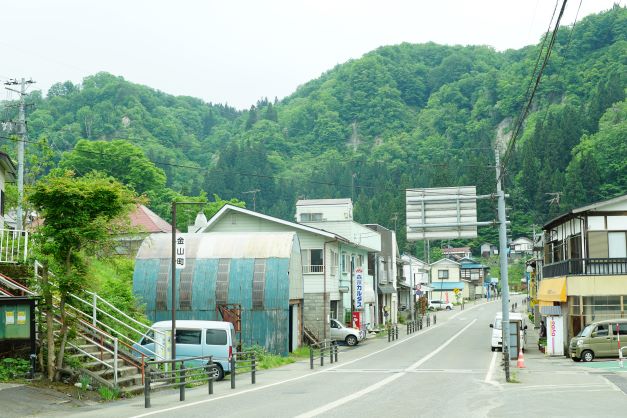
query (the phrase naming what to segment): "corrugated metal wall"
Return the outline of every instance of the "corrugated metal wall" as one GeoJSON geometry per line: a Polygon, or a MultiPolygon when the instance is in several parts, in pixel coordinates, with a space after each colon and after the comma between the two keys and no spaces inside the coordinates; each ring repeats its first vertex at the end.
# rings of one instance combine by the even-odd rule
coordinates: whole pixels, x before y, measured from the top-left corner
{"type": "MultiPolygon", "coordinates": [[[[245,345],[257,344],[266,347],[270,352],[287,355],[289,347],[289,270],[290,260],[286,258],[257,259],[258,268],[261,260],[265,263],[265,280],[263,284],[263,301],[258,301],[253,310],[253,287],[255,259],[202,259],[188,260],[181,279],[181,271],[177,271],[177,319],[221,320],[216,310],[216,299],[226,299],[225,303],[240,304],[242,308],[242,339],[245,345]]],[[[151,321],[171,320],[171,293],[169,259],[136,259],[133,289],[146,305],[146,313],[151,321]]],[[[258,269],[258,273],[264,269],[258,269]]]]}

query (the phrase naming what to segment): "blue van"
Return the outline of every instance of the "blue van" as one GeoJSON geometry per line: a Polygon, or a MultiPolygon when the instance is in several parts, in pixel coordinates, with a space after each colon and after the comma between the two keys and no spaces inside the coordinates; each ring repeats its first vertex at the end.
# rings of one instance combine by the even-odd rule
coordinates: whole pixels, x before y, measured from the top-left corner
{"type": "MultiPolygon", "coordinates": [[[[176,359],[212,355],[215,366],[215,380],[223,380],[225,372],[230,372],[230,363],[233,353],[233,346],[235,339],[235,331],[232,323],[222,321],[176,320],[176,359]]],[[[154,331],[160,331],[164,333],[171,329],[172,321],[161,321],[153,324],[150,331],[133,347],[154,360],[156,353],[154,331]]]]}

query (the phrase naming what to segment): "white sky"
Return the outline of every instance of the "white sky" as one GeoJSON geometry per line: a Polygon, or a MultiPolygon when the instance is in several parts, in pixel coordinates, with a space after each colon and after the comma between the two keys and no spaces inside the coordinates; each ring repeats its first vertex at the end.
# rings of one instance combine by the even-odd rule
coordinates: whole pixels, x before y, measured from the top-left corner
{"type": "MultiPolygon", "coordinates": [[[[356,58],[380,46],[402,43],[483,44],[502,50],[536,43],[549,24],[555,0],[200,0],[13,0],[1,2],[0,11],[0,80],[31,76],[37,83],[34,88],[46,90],[55,82],[69,80],[78,83],[86,76],[102,70],[174,95],[189,95],[216,103],[227,103],[237,108],[247,108],[261,97],[281,98],[292,93],[297,86],[317,77],[337,64],[356,58]]],[[[617,0],[583,0],[579,17],[609,9],[617,0]]],[[[570,0],[562,24],[571,24],[580,1],[570,0]]]]}

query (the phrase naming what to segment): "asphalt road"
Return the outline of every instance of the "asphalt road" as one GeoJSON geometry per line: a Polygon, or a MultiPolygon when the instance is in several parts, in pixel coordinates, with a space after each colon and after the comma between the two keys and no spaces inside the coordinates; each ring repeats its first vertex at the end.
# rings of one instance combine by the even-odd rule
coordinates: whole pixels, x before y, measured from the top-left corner
{"type": "Polygon", "coordinates": [[[340,362],[310,371],[308,362],[297,363],[278,369],[260,373],[254,386],[241,379],[236,390],[231,390],[226,381],[216,384],[215,394],[209,397],[203,388],[189,390],[186,402],[179,402],[175,391],[153,395],[152,409],[144,409],[142,397],[88,410],[75,411],[77,416],[86,417],[178,417],[228,416],[233,417],[306,417],[321,416],[340,417],[437,416],[492,417],[513,416],[623,416],[627,406],[627,395],[602,375],[585,370],[564,358],[552,361],[527,349],[530,364],[527,369],[513,369],[513,378],[521,383],[506,383],[499,365],[501,355],[490,351],[490,324],[500,307],[500,301],[465,307],[465,311],[438,312],[438,324],[390,343],[382,338],[368,340],[356,347],[344,347],[340,355],[340,362]]]}

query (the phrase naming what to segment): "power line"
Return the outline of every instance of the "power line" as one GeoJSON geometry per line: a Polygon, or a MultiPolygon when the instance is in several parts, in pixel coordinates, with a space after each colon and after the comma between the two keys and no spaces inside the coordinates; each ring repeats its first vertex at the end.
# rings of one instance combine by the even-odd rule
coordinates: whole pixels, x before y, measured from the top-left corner
{"type": "MultiPolygon", "coordinates": [[[[564,0],[553,30],[542,65],[535,78],[532,90],[527,102],[518,118],[511,138],[503,158],[502,166],[505,167],[508,162],[515,147],[515,143],[518,138],[522,128],[523,123],[531,107],[532,102],[540,82],[541,78],[550,58],[553,47],[555,43],[560,22],[563,16],[567,2],[567,0],[564,0]]],[[[504,176],[505,170],[501,170],[499,181],[504,176]]]]}

